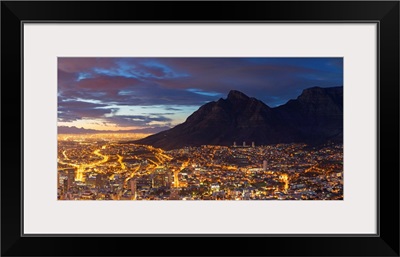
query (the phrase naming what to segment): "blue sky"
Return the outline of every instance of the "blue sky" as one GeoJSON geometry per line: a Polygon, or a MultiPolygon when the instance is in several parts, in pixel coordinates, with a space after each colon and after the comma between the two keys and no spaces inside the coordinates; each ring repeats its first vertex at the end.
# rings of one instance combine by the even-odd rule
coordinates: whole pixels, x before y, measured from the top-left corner
{"type": "Polygon", "coordinates": [[[163,129],[174,126],[185,121],[187,117],[205,103],[226,97],[230,90],[238,90],[251,97],[255,97],[271,107],[275,107],[297,97],[303,89],[316,86],[323,87],[343,86],[343,58],[338,58],[73,58],[58,58],[58,126],[73,126],[101,130],[121,130],[149,128],[158,128],[163,129]]]}

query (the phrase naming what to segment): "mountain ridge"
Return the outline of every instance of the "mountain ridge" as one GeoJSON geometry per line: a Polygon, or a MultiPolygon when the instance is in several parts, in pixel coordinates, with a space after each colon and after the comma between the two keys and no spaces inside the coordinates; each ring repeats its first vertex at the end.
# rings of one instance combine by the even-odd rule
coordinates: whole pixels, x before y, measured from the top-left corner
{"type": "Polygon", "coordinates": [[[272,108],[261,101],[236,90],[231,90],[228,94],[226,99],[221,98],[216,101],[206,103],[188,117],[185,122],[169,129],[136,141],[134,143],[150,145],[168,150],[190,146],[197,146],[206,144],[231,145],[235,141],[239,144],[244,141],[249,143],[254,142],[258,145],[295,142],[312,143],[318,143],[330,140],[342,142],[343,132],[343,87],[333,87],[329,88],[314,87],[305,89],[298,97],[280,106],[272,108]]]}

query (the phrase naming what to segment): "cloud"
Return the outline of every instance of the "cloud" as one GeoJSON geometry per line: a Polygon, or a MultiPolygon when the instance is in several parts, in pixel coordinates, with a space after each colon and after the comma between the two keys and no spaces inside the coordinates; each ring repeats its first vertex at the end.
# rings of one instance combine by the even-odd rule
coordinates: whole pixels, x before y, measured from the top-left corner
{"type": "Polygon", "coordinates": [[[163,109],[166,109],[164,110],[176,111],[180,111],[183,109],[172,107],[167,107],[163,109]]]}
{"type": "Polygon", "coordinates": [[[117,115],[119,108],[112,108],[105,104],[94,103],[70,100],[71,101],[61,101],[58,105],[58,122],[70,122],[84,119],[93,120],[93,119],[98,120],[97,125],[101,121],[102,124],[106,126],[113,124],[123,127],[158,125],[171,125],[172,119],[164,116],[168,115],[172,115],[175,113],[149,113],[145,115],[117,115]]]}
{"type": "Polygon", "coordinates": [[[105,119],[107,123],[116,124],[121,127],[142,126],[148,126],[150,125],[155,126],[155,124],[158,124],[159,126],[164,125],[170,125],[171,119],[161,115],[114,115],[116,116],[108,117],[105,119]]]}
{"type": "Polygon", "coordinates": [[[108,69],[109,69],[115,66],[115,61],[118,59],[114,58],[94,58],[88,57],[90,58],[84,57],[59,57],[58,60],[58,69],[65,72],[70,73],[76,73],[80,72],[91,71],[93,67],[108,69]]]}
{"type": "Polygon", "coordinates": [[[104,117],[105,114],[109,114],[116,110],[111,108],[107,109],[108,108],[101,108],[108,106],[105,104],[99,104],[80,101],[75,101],[62,101],[58,103],[58,120],[61,122],[69,122],[87,118],[99,118],[104,117]]]}
{"type": "Polygon", "coordinates": [[[95,103],[86,102],[82,101],[76,101],[73,100],[69,101],[62,101],[58,103],[59,110],[62,109],[86,109],[84,108],[91,109],[100,107],[104,107],[108,106],[107,104],[95,103]]]}
{"type": "Polygon", "coordinates": [[[79,128],[75,126],[58,126],[58,133],[61,134],[86,134],[107,133],[143,133],[148,134],[157,133],[166,130],[170,129],[172,127],[166,126],[158,126],[148,127],[141,129],[115,130],[99,130],[89,129],[79,128]]]}
{"type": "Polygon", "coordinates": [[[223,94],[215,92],[210,92],[204,91],[200,89],[190,88],[191,89],[186,89],[186,91],[201,95],[209,96],[213,97],[217,96],[221,96],[223,94]]]}
{"type": "Polygon", "coordinates": [[[231,89],[239,90],[250,96],[261,100],[271,106],[277,106],[297,97],[305,88],[317,86],[324,87],[339,86],[343,85],[343,58],[338,58],[69,58],[58,58],[58,80],[59,120],[70,121],[87,118],[102,118],[105,122],[125,126],[135,124],[147,126],[156,122],[174,122],[165,117],[161,110],[166,110],[183,112],[188,110],[187,106],[200,106],[207,102],[217,100],[221,97],[225,97],[231,89]],[[141,117],[135,113],[128,117],[114,114],[118,108],[112,110],[110,106],[153,106],[160,106],[160,116],[145,116],[141,117]],[[93,105],[86,105],[82,102],[93,103],[93,105]]]}

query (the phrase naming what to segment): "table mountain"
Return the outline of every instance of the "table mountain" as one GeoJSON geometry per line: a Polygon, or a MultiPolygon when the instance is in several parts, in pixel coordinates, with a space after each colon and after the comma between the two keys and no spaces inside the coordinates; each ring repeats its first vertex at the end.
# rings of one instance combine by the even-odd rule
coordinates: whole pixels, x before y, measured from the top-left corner
{"type": "Polygon", "coordinates": [[[329,140],[342,141],[343,121],[343,87],[325,88],[314,87],[307,89],[295,100],[291,100],[279,107],[271,108],[261,101],[235,90],[230,91],[227,98],[205,104],[187,118],[185,122],[170,129],[134,142],[140,144],[145,144],[168,150],[186,146],[215,145],[232,145],[235,140],[239,146],[244,140],[248,144],[254,142],[258,145],[299,142],[310,143],[322,143],[329,140]]]}

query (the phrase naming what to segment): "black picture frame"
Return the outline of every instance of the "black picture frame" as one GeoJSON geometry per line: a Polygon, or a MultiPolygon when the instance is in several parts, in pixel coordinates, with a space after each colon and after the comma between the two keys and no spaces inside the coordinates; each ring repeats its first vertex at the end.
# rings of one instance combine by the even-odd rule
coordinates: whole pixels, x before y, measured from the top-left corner
{"type": "Polygon", "coordinates": [[[329,1],[291,2],[287,1],[225,2],[144,2],[122,1],[109,2],[103,1],[69,2],[45,1],[41,2],[3,1],[1,5],[1,185],[1,256],[123,256],[138,255],[149,256],[186,255],[285,256],[399,256],[399,1],[329,1]],[[119,22],[296,22],[338,22],[347,23],[362,22],[377,23],[379,28],[378,47],[378,150],[378,234],[373,236],[353,235],[180,235],[151,235],[121,236],[112,235],[28,236],[22,234],[22,186],[23,150],[22,89],[22,23],[27,22],[119,22]],[[149,241],[155,245],[151,249],[147,247],[149,241]]]}

